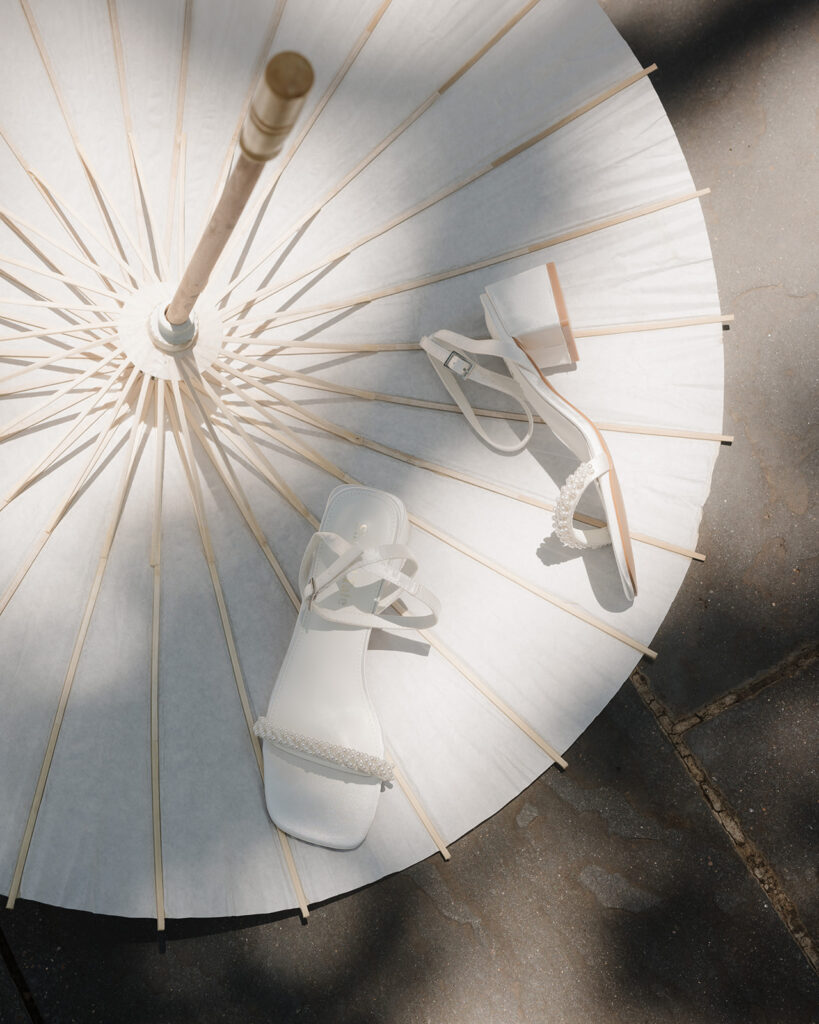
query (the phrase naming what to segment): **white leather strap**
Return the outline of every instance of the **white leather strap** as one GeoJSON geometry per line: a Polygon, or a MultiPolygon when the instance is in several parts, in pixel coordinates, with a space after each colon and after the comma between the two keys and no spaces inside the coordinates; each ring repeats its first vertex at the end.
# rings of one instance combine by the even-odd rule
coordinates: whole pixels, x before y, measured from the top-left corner
{"type": "Polygon", "coordinates": [[[391,782],[394,778],[394,765],[380,757],[286,729],[278,726],[266,717],[261,717],[254,723],[253,730],[255,735],[274,744],[287,752],[295,754],[313,762],[331,765],[357,775],[377,778],[384,782],[391,782]]]}
{"type": "Polygon", "coordinates": [[[553,525],[554,533],[565,546],[575,549],[597,548],[611,543],[609,527],[601,527],[586,531],[580,531],[573,527],[573,518],[581,496],[591,482],[610,470],[609,461],[604,452],[600,452],[595,458],[580,465],[568,478],[561,489],[553,513],[553,525]]]}
{"type": "Polygon", "coordinates": [[[480,340],[472,339],[447,330],[442,330],[431,336],[422,338],[420,345],[426,352],[437,374],[475,432],[491,447],[500,452],[513,453],[520,452],[528,443],[534,430],[534,420],[531,408],[524,398],[520,386],[511,378],[487,369],[468,357],[476,355],[493,356],[520,362],[521,354],[512,340],[507,338],[480,340]],[[511,396],[526,415],[528,428],[524,438],[512,444],[504,444],[496,441],[488,435],[481,424],[459,382],[466,379],[511,396]]]}
{"type": "Polygon", "coordinates": [[[376,628],[423,629],[433,626],[437,622],[440,606],[436,597],[414,579],[418,564],[408,547],[399,543],[367,548],[352,544],[335,533],[317,532],[308,543],[299,573],[299,582],[302,598],[309,601],[309,609],[328,621],[351,626],[376,628]],[[373,611],[366,612],[352,601],[335,608],[327,606],[328,599],[339,593],[345,584],[354,589],[368,586],[380,580],[382,586],[373,611]],[[427,615],[403,615],[385,610],[403,594],[409,595],[428,609],[427,615]],[[327,567],[317,572],[318,556],[323,545],[337,556],[327,567]]]}

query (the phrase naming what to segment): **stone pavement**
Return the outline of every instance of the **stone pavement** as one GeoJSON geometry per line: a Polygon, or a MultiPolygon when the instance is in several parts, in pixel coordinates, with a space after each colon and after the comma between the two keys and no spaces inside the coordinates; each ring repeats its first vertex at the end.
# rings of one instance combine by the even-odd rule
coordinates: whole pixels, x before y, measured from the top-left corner
{"type": "Polygon", "coordinates": [[[0,1023],[250,1021],[412,1024],[445,1021],[488,1024],[653,1024],[672,1020],[680,1024],[819,1024],[819,789],[816,766],[818,647],[815,629],[817,584],[815,369],[817,230],[816,98],[819,94],[819,7],[805,0],[606,0],[603,5],[643,63],[659,63],[654,79],[699,185],[714,189],[704,202],[724,310],[737,316],[726,334],[726,429],[736,440],[719,458],[699,544],[709,558],[692,569],[656,641],[662,657],[639,670],[568,754],[569,772],[549,771],[501,813],[456,844],[449,865],[435,858],[352,895],[315,907],[306,926],[293,916],[170,923],[160,946],[151,922],[104,918],[20,901],[13,912],[0,913],[0,1023]]]}

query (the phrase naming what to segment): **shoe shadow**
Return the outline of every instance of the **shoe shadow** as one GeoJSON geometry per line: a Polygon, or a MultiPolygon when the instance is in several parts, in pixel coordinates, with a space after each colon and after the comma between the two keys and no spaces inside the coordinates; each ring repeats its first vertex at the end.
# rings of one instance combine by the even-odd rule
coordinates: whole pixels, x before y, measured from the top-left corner
{"type": "Polygon", "coordinates": [[[409,635],[404,636],[378,629],[374,629],[371,634],[367,650],[395,651],[401,653],[413,654],[417,656],[428,657],[430,650],[429,644],[413,638],[409,635]]]}

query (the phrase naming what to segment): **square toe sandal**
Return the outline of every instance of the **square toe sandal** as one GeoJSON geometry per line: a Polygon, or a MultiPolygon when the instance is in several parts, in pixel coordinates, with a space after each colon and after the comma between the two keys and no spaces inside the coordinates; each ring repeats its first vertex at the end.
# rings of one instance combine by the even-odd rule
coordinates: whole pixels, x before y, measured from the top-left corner
{"type": "Polygon", "coordinates": [[[309,540],[298,577],[302,601],[290,644],[275,682],[265,717],[257,720],[253,731],[263,740],[264,786],[268,815],[283,832],[308,842],[336,849],[353,849],[364,840],[373,820],[382,786],[393,779],[393,767],[385,758],[381,728],[367,692],[364,661],[372,628],[424,629],[437,622],[438,601],[414,579],[418,566],[406,544],[410,529],[404,504],[392,494],[360,486],[340,486],[330,494],[318,532],[309,540]],[[400,614],[388,608],[403,595],[424,609],[422,614],[400,614]]]}
{"type": "MultiPolygon", "coordinates": [[[[545,323],[540,330],[516,337],[505,333],[505,324],[513,318],[498,316],[496,299],[484,294],[481,298],[492,337],[486,340],[475,340],[447,330],[438,331],[420,342],[442,382],[477,435],[497,452],[515,453],[525,448],[532,436],[535,414],[547,424],[559,440],[575,454],[581,463],[562,486],[553,512],[553,527],[556,537],[568,548],[583,549],[611,545],[623,591],[628,600],[633,600],[637,592],[635,564],[624,503],[612,458],[601,432],[590,419],[561,395],[546,379],[542,360],[545,351],[560,351],[559,343],[545,349],[541,339],[568,335],[567,322],[562,312],[562,298],[558,290],[549,309],[554,310],[552,323],[545,323]],[[461,386],[464,379],[510,395],[526,415],[527,430],[524,438],[512,443],[501,443],[489,436],[481,424],[461,386]],[[582,493],[593,483],[597,488],[606,518],[606,526],[581,532],[573,526],[573,518],[582,493]],[[477,361],[476,356],[502,358],[509,376],[488,369],[477,361]]],[[[559,287],[553,271],[538,278],[540,287],[559,287]]]]}

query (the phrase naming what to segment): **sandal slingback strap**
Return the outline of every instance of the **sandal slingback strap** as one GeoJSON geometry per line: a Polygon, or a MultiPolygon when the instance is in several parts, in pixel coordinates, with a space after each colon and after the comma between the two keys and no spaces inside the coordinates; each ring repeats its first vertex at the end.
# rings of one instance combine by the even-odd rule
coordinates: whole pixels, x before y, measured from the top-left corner
{"type": "Polygon", "coordinates": [[[555,535],[565,546],[575,549],[597,548],[612,543],[608,526],[586,531],[580,531],[573,527],[574,514],[582,494],[593,481],[610,470],[608,458],[601,452],[591,460],[583,463],[569,476],[560,491],[553,513],[553,527],[555,535]]]}
{"type": "Polygon", "coordinates": [[[253,726],[254,734],[264,740],[269,741],[281,749],[316,763],[325,764],[360,776],[376,778],[385,783],[394,781],[394,765],[382,758],[358,750],[278,727],[266,717],[260,717],[253,726]]]}
{"type": "Polygon", "coordinates": [[[426,352],[438,376],[474,431],[494,450],[507,453],[516,453],[524,449],[532,436],[534,428],[534,418],[531,408],[524,398],[520,386],[512,378],[487,369],[468,357],[477,355],[498,357],[520,362],[521,352],[511,338],[493,338],[485,340],[475,340],[448,330],[442,330],[421,339],[420,345],[426,352]],[[482,426],[459,382],[467,379],[473,382],[506,394],[513,398],[525,414],[528,426],[526,434],[522,439],[510,444],[500,443],[489,436],[482,426]]]}
{"type": "Polygon", "coordinates": [[[321,531],[314,534],[306,548],[299,575],[299,584],[302,598],[308,601],[310,610],[330,622],[359,627],[401,629],[426,629],[437,623],[440,607],[437,598],[414,578],[418,565],[410,550],[404,544],[389,544],[366,548],[350,543],[335,533],[321,531]],[[365,612],[352,601],[342,607],[327,607],[328,599],[337,594],[345,584],[353,589],[368,586],[379,581],[383,584],[373,613],[365,612]],[[402,595],[408,595],[428,609],[427,614],[405,615],[386,611],[402,595]],[[337,556],[326,568],[317,571],[318,557],[323,546],[337,556]]]}

